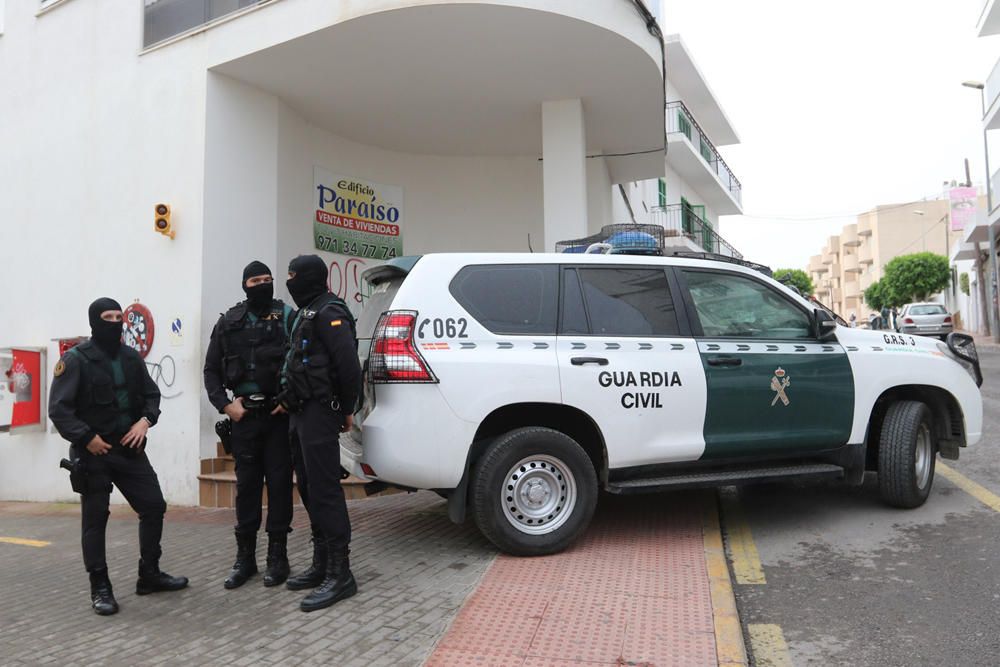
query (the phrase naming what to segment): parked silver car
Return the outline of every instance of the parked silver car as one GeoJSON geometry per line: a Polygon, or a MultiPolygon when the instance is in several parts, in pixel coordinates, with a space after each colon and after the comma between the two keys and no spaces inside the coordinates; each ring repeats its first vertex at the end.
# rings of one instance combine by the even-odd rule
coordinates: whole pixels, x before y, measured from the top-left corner
{"type": "Polygon", "coordinates": [[[901,333],[934,336],[944,339],[953,331],[953,320],[944,305],[937,303],[914,303],[905,305],[896,318],[896,330],[901,333]]]}

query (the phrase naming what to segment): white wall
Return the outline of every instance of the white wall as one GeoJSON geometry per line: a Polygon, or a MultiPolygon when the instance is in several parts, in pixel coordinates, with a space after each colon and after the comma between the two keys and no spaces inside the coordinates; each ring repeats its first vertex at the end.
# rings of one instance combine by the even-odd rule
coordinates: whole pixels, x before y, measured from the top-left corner
{"type": "MultiPolygon", "coordinates": [[[[208,73],[210,67],[363,13],[413,4],[392,0],[365,3],[301,0],[278,2],[174,43],[141,54],[142,2],[79,0],[63,3],[36,17],[37,1],[6,3],[0,51],[0,259],[9,278],[0,307],[0,345],[42,346],[56,338],[89,334],[85,308],[96,296],[113,296],[125,305],[137,299],[153,311],[158,335],[148,361],[172,360],[175,368],[160,424],[151,431],[149,453],[169,503],[197,504],[198,459],[214,450],[210,424],[217,418],[204,397],[201,375],[206,337],[219,312],[242,297],[239,280],[244,263],[257,257],[272,265],[282,296],[284,270],[295,253],[312,252],[311,223],[314,165],[405,189],[404,248],[409,254],[441,250],[526,250],[529,232],[536,252],[542,249],[542,168],[537,155],[515,158],[444,157],[395,153],[358,144],[313,127],[269,93],[208,73]],[[177,237],[172,241],[152,231],[154,204],[170,203],[177,237]],[[185,334],[177,346],[170,345],[169,325],[176,317],[185,334]]],[[[64,472],[56,467],[67,446],[57,434],[0,435],[0,499],[37,500],[74,499],[64,472]]],[[[553,3],[549,0],[497,2],[560,11],[618,29],[658,59],[658,49],[626,3],[553,3]]],[[[607,222],[614,213],[607,172],[598,160],[588,160],[588,217],[592,224],[607,222]]],[[[57,358],[50,344],[48,379],[57,358]]]]}
{"type": "MultiPolygon", "coordinates": [[[[177,367],[173,387],[162,390],[179,397],[163,401],[161,423],[151,430],[148,452],[169,503],[197,503],[198,456],[196,415],[200,388],[199,346],[204,105],[204,74],[197,75],[192,44],[178,44],[168,58],[154,54],[137,59],[141,3],[87,1],[67,2],[36,18],[37,2],[8,3],[0,45],[0,189],[0,262],[8,277],[0,307],[0,345],[49,346],[47,384],[57,358],[52,338],[88,335],[87,305],[98,296],[113,296],[125,306],[137,298],[152,310],[158,333],[148,362],[170,355],[177,367]],[[171,204],[178,237],[173,242],[153,231],[153,206],[161,200],[171,204]],[[180,317],[187,333],[182,347],[171,347],[167,335],[171,319],[180,317]]],[[[36,500],[73,499],[66,473],[56,468],[68,445],[57,434],[39,433],[12,436],[0,433],[0,499],[36,500]]]]}

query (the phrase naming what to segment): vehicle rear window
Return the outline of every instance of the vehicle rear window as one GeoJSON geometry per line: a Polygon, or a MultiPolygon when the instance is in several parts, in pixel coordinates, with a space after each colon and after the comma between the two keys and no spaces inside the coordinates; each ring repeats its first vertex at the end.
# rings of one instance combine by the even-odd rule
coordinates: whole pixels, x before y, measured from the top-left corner
{"type": "Polygon", "coordinates": [[[451,282],[450,291],[456,300],[481,324],[493,333],[504,334],[555,334],[557,314],[558,274],[556,265],[477,265],[464,267],[451,282]]]}
{"type": "MultiPolygon", "coordinates": [[[[357,334],[359,341],[371,339],[380,317],[384,312],[390,309],[393,300],[405,278],[401,276],[380,283],[372,288],[368,296],[364,298],[361,313],[357,320],[357,334]]],[[[366,349],[359,345],[359,350],[366,349]]]]}
{"type": "MultiPolygon", "coordinates": [[[[611,268],[581,268],[577,270],[586,308],[589,330],[592,335],[615,336],[673,336],[679,334],[677,314],[664,270],[656,268],[615,267],[611,268]]],[[[573,333],[566,329],[566,324],[579,319],[569,309],[564,315],[564,332],[573,333]]],[[[572,272],[567,272],[566,297],[568,306],[571,294],[572,272]]]]}
{"type": "Polygon", "coordinates": [[[947,312],[943,305],[924,305],[920,306],[912,306],[907,313],[907,315],[933,315],[944,314],[947,312]]]}

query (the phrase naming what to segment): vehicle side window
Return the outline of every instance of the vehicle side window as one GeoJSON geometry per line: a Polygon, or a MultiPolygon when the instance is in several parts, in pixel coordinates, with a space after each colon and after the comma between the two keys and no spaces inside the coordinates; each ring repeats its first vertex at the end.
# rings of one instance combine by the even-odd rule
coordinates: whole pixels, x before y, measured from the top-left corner
{"type": "Polygon", "coordinates": [[[579,268],[578,272],[590,325],[590,333],[594,335],[639,336],[673,336],[680,335],[677,316],[664,269],[616,267],[612,268],[579,268]]]}
{"type": "Polygon", "coordinates": [[[576,269],[565,269],[563,275],[563,286],[562,317],[560,333],[567,334],[589,334],[589,326],[584,305],[583,295],[576,269]]]}
{"type": "Polygon", "coordinates": [[[554,265],[481,265],[464,267],[451,281],[450,292],[459,303],[481,324],[493,333],[504,334],[543,334],[554,335],[556,330],[558,285],[558,267],[554,265]]]}
{"type": "Polygon", "coordinates": [[[798,339],[812,337],[810,320],[807,314],[769,287],[753,279],[736,274],[688,270],[683,270],[688,286],[705,337],[738,337],[798,339]]]}

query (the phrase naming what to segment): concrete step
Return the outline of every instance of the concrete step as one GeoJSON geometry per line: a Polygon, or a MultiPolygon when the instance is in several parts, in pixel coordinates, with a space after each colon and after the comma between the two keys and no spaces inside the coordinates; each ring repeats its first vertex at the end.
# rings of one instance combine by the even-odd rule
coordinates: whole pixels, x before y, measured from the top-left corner
{"type": "MultiPolygon", "coordinates": [[[[199,485],[199,504],[203,507],[215,507],[230,508],[235,507],[236,487],[236,475],[234,469],[228,470],[224,469],[208,472],[204,471],[206,462],[215,462],[219,459],[207,459],[202,461],[203,472],[198,475],[199,485]]],[[[370,496],[364,491],[365,480],[351,476],[341,482],[347,499],[361,499],[381,495],[387,495],[401,492],[396,489],[388,489],[370,496]]],[[[296,484],[293,488],[293,503],[298,504],[302,503],[296,484]]],[[[263,505],[267,505],[267,491],[265,486],[262,496],[263,505]]],[[[295,484],[295,478],[293,473],[293,484],[295,484]]]]}

